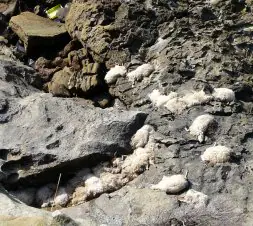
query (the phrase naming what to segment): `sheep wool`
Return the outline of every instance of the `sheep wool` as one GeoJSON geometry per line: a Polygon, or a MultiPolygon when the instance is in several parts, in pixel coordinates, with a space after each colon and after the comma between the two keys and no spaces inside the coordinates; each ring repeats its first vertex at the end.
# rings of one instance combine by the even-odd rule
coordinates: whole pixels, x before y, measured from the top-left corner
{"type": "Polygon", "coordinates": [[[212,165],[214,165],[218,163],[224,163],[229,161],[231,156],[232,150],[229,148],[225,146],[214,146],[206,149],[206,150],[201,156],[202,161],[203,161],[212,165]]]}
{"type": "Polygon", "coordinates": [[[85,185],[87,197],[95,197],[97,195],[101,194],[103,192],[103,188],[100,178],[96,177],[97,176],[90,175],[90,177],[85,181],[85,185]]]}
{"type": "Polygon", "coordinates": [[[63,207],[66,206],[69,200],[69,196],[63,187],[59,188],[59,189],[56,196],[54,200],[54,205],[63,207]]]}
{"type": "Polygon", "coordinates": [[[149,97],[152,103],[158,107],[165,105],[166,103],[172,99],[177,97],[178,95],[177,93],[173,92],[172,92],[168,95],[163,95],[158,91],[160,90],[153,90],[151,94],[149,94],[149,97]]]}
{"type": "Polygon", "coordinates": [[[124,77],[127,72],[126,68],[123,66],[116,65],[116,66],[110,69],[107,73],[105,77],[105,80],[107,84],[111,84],[116,82],[119,77],[124,77]]]}
{"type": "Polygon", "coordinates": [[[179,201],[184,202],[188,204],[190,204],[194,206],[194,208],[198,208],[205,207],[207,205],[209,198],[208,196],[204,194],[193,189],[189,189],[187,192],[179,196],[178,199],[179,201]]]}
{"type": "Polygon", "coordinates": [[[201,143],[205,141],[205,134],[211,124],[212,125],[215,121],[214,116],[207,114],[199,116],[198,116],[193,122],[191,126],[189,128],[190,134],[194,136],[198,137],[199,142],[201,143]]]}
{"type": "Polygon", "coordinates": [[[189,182],[188,181],[185,177],[184,175],[178,174],[179,175],[174,175],[167,177],[168,176],[163,176],[162,180],[156,185],[153,185],[152,184],[151,189],[165,191],[166,193],[175,194],[180,192],[187,188],[189,186],[189,182]]]}
{"type": "Polygon", "coordinates": [[[187,107],[186,103],[181,99],[183,98],[181,98],[175,97],[177,98],[173,98],[168,101],[164,106],[171,112],[175,114],[181,114],[187,107]]]}
{"type": "Polygon", "coordinates": [[[129,155],[125,160],[122,165],[122,174],[132,179],[136,177],[136,175],[142,172],[146,169],[148,169],[149,165],[154,164],[154,156],[153,149],[151,145],[148,145],[144,148],[137,148],[132,155],[129,155]]]}
{"type": "Polygon", "coordinates": [[[137,81],[141,81],[144,77],[148,77],[154,70],[154,69],[153,65],[149,64],[144,64],[138,67],[133,71],[127,74],[128,80],[132,82],[133,83],[135,83],[137,81]]]}
{"type": "Polygon", "coordinates": [[[149,135],[153,128],[149,125],[145,125],[140,129],[138,130],[132,138],[131,140],[131,144],[132,148],[137,149],[135,148],[143,147],[147,144],[149,139],[149,135]]]}
{"type": "Polygon", "coordinates": [[[214,92],[212,94],[215,100],[218,101],[227,102],[231,102],[235,100],[235,94],[233,90],[226,88],[214,88],[214,92]]]}
{"type": "Polygon", "coordinates": [[[182,98],[185,103],[186,103],[187,107],[191,107],[197,105],[199,105],[207,103],[211,101],[213,97],[209,95],[205,94],[205,93],[202,89],[201,91],[195,92],[195,91],[192,93],[184,95],[184,97],[182,98]]]}

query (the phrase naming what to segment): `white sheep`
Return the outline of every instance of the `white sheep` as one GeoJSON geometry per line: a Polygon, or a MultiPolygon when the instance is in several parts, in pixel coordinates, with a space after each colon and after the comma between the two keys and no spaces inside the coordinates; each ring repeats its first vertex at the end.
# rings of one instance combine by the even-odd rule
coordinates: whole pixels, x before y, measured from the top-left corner
{"type": "Polygon", "coordinates": [[[229,148],[225,146],[223,146],[217,145],[219,146],[215,146],[207,148],[206,150],[201,156],[202,161],[203,161],[210,164],[210,165],[214,165],[218,163],[224,163],[229,161],[232,153],[232,150],[229,148]]]}
{"type": "Polygon", "coordinates": [[[198,105],[204,104],[210,102],[213,98],[212,96],[208,95],[202,90],[197,92],[196,91],[183,95],[185,96],[179,97],[179,96],[176,92],[172,92],[168,95],[163,95],[158,91],[160,90],[153,90],[151,94],[149,94],[149,97],[152,103],[158,107],[163,106],[164,106],[173,113],[176,114],[181,114],[184,110],[193,106],[198,105]]]}
{"type": "Polygon", "coordinates": [[[168,176],[163,176],[162,180],[157,184],[151,186],[151,189],[157,190],[161,190],[167,192],[165,193],[175,194],[180,192],[187,188],[189,185],[189,183],[186,177],[186,176],[179,174],[166,177],[168,176]]]}
{"type": "Polygon", "coordinates": [[[133,149],[139,148],[140,147],[144,147],[148,142],[150,133],[151,133],[153,129],[152,126],[148,125],[145,125],[137,131],[134,135],[131,140],[131,145],[133,149]]]}
{"type": "Polygon", "coordinates": [[[208,114],[204,114],[204,115],[199,116],[194,120],[192,124],[189,128],[189,130],[190,134],[197,137],[200,143],[204,142],[205,140],[205,134],[210,126],[214,124],[215,122],[215,120],[213,116],[208,114]]]}
{"type": "Polygon", "coordinates": [[[92,198],[95,197],[100,194],[103,193],[103,186],[100,178],[97,177],[91,174],[85,182],[85,186],[86,194],[88,198],[92,198]]]}
{"type": "Polygon", "coordinates": [[[178,200],[182,202],[189,203],[187,204],[191,204],[195,207],[193,208],[198,208],[205,207],[207,205],[209,198],[208,196],[204,194],[193,189],[189,189],[186,193],[184,193],[178,197],[178,200]]]}
{"type": "Polygon", "coordinates": [[[80,203],[84,201],[95,197],[103,193],[104,192],[103,187],[103,185],[101,179],[92,174],[91,174],[84,176],[87,178],[84,184],[84,186],[77,186],[72,196],[72,198],[71,203],[74,204],[80,203]]]}
{"type": "Polygon", "coordinates": [[[193,93],[189,93],[185,95],[182,97],[182,101],[185,102],[188,108],[193,106],[198,105],[204,104],[210,102],[213,98],[212,96],[208,95],[202,90],[197,92],[195,90],[193,93]]]}
{"type": "Polygon", "coordinates": [[[177,97],[178,95],[177,93],[173,92],[172,92],[168,95],[162,95],[159,91],[159,90],[154,89],[156,90],[153,90],[151,94],[148,95],[151,101],[155,106],[159,107],[165,105],[168,101],[177,97]]]}
{"type": "Polygon", "coordinates": [[[126,68],[123,66],[116,65],[116,66],[110,69],[107,73],[105,77],[105,80],[107,84],[111,84],[116,82],[119,77],[124,77],[127,72],[126,68]]]}
{"type": "Polygon", "coordinates": [[[233,90],[226,88],[214,88],[214,90],[212,94],[212,95],[216,101],[229,102],[233,102],[235,99],[235,94],[233,90]]]}
{"type": "Polygon", "coordinates": [[[121,174],[115,174],[107,172],[103,172],[105,173],[102,173],[100,177],[101,177],[102,187],[103,185],[103,191],[105,192],[109,192],[114,191],[120,188],[128,182],[129,181],[125,181],[121,174]]]}
{"type": "Polygon", "coordinates": [[[151,165],[154,165],[154,157],[153,144],[149,144],[142,148],[137,148],[131,155],[127,156],[123,163],[121,167],[123,175],[128,177],[131,179],[135,178],[137,175],[145,170],[149,169],[150,164],[151,165]]]}
{"type": "Polygon", "coordinates": [[[144,77],[148,77],[154,70],[154,66],[150,64],[144,64],[140,66],[136,68],[136,69],[129,73],[127,75],[128,80],[132,82],[133,83],[135,83],[137,81],[141,81],[144,77]]]}
{"type": "Polygon", "coordinates": [[[175,114],[181,114],[187,107],[186,103],[184,102],[182,98],[175,97],[175,98],[170,99],[164,106],[171,112],[175,114]]]}
{"type": "Polygon", "coordinates": [[[65,189],[66,188],[60,187],[58,191],[54,200],[53,201],[54,205],[63,207],[66,206],[69,200],[69,196],[65,189]]]}

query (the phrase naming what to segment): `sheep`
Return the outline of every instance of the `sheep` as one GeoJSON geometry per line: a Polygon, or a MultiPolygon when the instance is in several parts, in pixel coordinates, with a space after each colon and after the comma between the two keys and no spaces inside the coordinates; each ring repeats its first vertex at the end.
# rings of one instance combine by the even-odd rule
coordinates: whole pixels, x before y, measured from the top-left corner
{"type": "Polygon", "coordinates": [[[151,94],[148,95],[152,103],[158,107],[165,105],[168,101],[177,97],[178,95],[177,93],[173,92],[171,92],[168,96],[166,95],[162,95],[159,91],[159,90],[154,89],[156,90],[153,90],[151,94]]]}
{"type": "Polygon", "coordinates": [[[149,97],[152,103],[158,107],[163,106],[164,106],[173,113],[176,114],[181,114],[184,110],[193,106],[202,104],[210,102],[213,98],[212,96],[208,95],[202,90],[198,92],[189,93],[184,95],[185,96],[179,97],[179,96],[176,92],[172,92],[168,95],[164,95],[160,94],[159,90],[153,90],[151,94],[149,94],[149,97]]]}
{"type": "Polygon", "coordinates": [[[72,200],[71,201],[72,204],[76,204],[92,198],[96,197],[104,192],[102,182],[100,178],[93,175],[93,174],[86,175],[86,179],[87,178],[84,184],[84,186],[80,186],[76,187],[76,188],[72,196],[73,196],[72,200]]]}
{"type": "Polygon", "coordinates": [[[107,84],[111,84],[116,82],[119,77],[124,77],[127,72],[126,68],[123,66],[116,65],[116,66],[110,69],[107,73],[105,77],[105,80],[107,84]]]}
{"type": "Polygon", "coordinates": [[[144,125],[143,127],[138,130],[132,138],[131,141],[131,145],[133,149],[139,148],[140,147],[144,147],[148,142],[149,138],[149,134],[152,132],[153,128],[149,125],[144,125]]]}
{"type": "Polygon", "coordinates": [[[87,198],[91,198],[95,197],[100,194],[103,193],[103,188],[102,184],[101,179],[91,174],[85,182],[85,187],[87,198]]]}
{"type": "Polygon", "coordinates": [[[144,64],[140,66],[136,68],[136,69],[129,73],[127,75],[128,80],[132,82],[133,84],[137,81],[141,81],[144,77],[148,77],[154,70],[154,66],[150,64],[144,64]]]}
{"type": "Polygon", "coordinates": [[[132,155],[127,156],[127,157],[124,161],[121,167],[123,175],[129,177],[130,179],[134,179],[138,174],[142,172],[146,169],[148,169],[150,165],[154,165],[154,154],[152,145],[147,145],[146,147],[142,148],[137,148],[132,155]]]}
{"type": "Polygon", "coordinates": [[[169,194],[176,194],[182,191],[187,188],[188,188],[189,184],[188,180],[187,180],[186,176],[179,174],[175,175],[169,176],[163,176],[162,180],[157,184],[151,186],[151,189],[164,191],[169,194]]]}
{"type": "Polygon", "coordinates": [[[128,182],[129,181],[125,181],[121,174],[115,174],[107,172],[105,172],[101,174],[101,182],[103,187],[103,191],[106,192],[110,192],[116,190],[120,188],[128,182]]]}
{"type": "Polygon", "coordinates": [[[224,163],[229,161],[232,153],[232,150],[229,148],[225,146],[217,145],[219,146],[215,146],[207,148],[205,152],[201,155],[201,160],[205,162],[211,164],[209,165],[214,165],[218,163],[224,163]]]}
{"type": "Polygon", "coordinates": [[[54,205],[63,207],[66,206],[69,200],[69,196],[65,189],[66,188],[60,187],[53,202],[54,204],[54,205]]]}
{"type": "Polygon", "coordinates": [[[214,124],[215,122],[215,120],[213,116],[208,114],[204,114],[204,115],[199,116],[194,120],[192,124],[189,128],[190,135],[197,136],[199,142],[202,143],[205,141],[205,134],[210,126],[214,124]]]}
{"type": "Polygon", "coordinates": [[[184,202],[190,204],[191,204],[195,207],[193,208],[198,208],[205,207],[207,205],[209,198],[208,196],[204,194],[193,189],[189,189],[187,192],[179,196],[178,199],[179,201],[184,202]]]}
{"type": "MultiPolygon", "coordinates": [[[[146,169],[148,169],[149,165],[154,164],[154,148],[155,144],[152,134],[148,134],[148,138],[146,138],[147,135],[144,136],[145,143],[138,142],[134,142],[133,147],[140,146],[145,146],[143,147],[137,147],[131,155],[127,155],[125,159],[121,158],[115,158],[111,163],[110,168],[108,163],[101,164],[97,166],[92,168],[92,174],[89,169],[85,169],[81,171],[73,178],[69,182],[67,188],[69,188],[68,193],[72,192],[71,204],[77,204],[85,201],[92,198],[96,197],[102,193],[115,191],[134,179],[142,172],[146,169]],[[75,190],[73,192],[72,190],[75,185],[75,190]],[[79,180],[79,183],[76,181],[79,180]],[[72,182],[74,185],[71,185],[72,182]]],[[[153,129],[150,125],[145,125],[140,129],[138,130],[136,134],[141,134],[140,131],[152,131],[153,129]]],[[[135,138],[139,136],[134,136],[135,138]]]]}
{"type": "Polygon", "coordinates": [[[182,98],[180,98],[176,97],[171,99],[164,105],[168,110],[174,114],[181,114],[187,107],[186,103],[184,102],[182,98]]]}
{"type": "Polygon", "coordinates": [[[212,95],[216,101],[227,102],[233,102],[235,99],[235,94],[233,90],[226,88],[214,88],[214,90],[212,94],[212,95]]]}
{"type": "Polygon", "coordinates": [[[235,96],[234,92],[230,89],[226,88],[214,88],[212,94],[207,94],[203,91],[205,90],[198,91],[194,91],[190,93],[186,93],[186,94],[180,97],[176,92],[172,92],[168,95],[163,95],[156,89],[154,90],[148,95],[152,103],[157,107],[164,106],[173,113],[176,114],[181,114],[184,110],[193,106],[204,104],[208,103],[213,100],[217,101],[226,102],[231,102],[235,100],[235,96]]]}
{"type": "Polygon", "coordinates": [[[186,94],[186,95],[182,97],[183,102],[185,102],[187,106],[188,107],[192,107],[192,106],[204,104],[210,102],[213,98],[212,96],[208,95],[202,90],[198,92],[193,91],[195,92],[188,94],[186,94]]]}

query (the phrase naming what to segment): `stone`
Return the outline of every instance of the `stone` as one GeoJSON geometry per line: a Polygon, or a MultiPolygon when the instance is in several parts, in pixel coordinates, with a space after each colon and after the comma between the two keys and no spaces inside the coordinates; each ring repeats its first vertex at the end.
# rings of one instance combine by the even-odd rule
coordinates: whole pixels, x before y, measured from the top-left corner
{"type": "MultiPolygon", "coordinates": [[[[71,91],[77,88],[81,92],[81,86],[84,76],[89,84],[93,75],[103,81],[107,71],[116,65],[124,66],[130,72],[142,64],[154,65],[155,72],[133,84],[123,76],[89,96],[98,107],[100,94],[109,91],[114,100],[108,109],[97,108],[82,98],[57,98],[47,94],[43,94],[29,85],[29,78],[35,76],[34,72],[24,77],[24,67],[16,73],[17,62],[13,62],[14,57],[1,54],[5,59],[11,61],[12,76],[8,77],[5,65],[0,64],[1,98],[2,109],[0,113],[1,125],[1,146],[0,177],[6,188],[19,186],[25,188],[36,185],[41,187],[52,181],[56,185],[59,173],[63,173],[60,185],[64,187],[70,196],[69,207],[59,210],[82,225],[111,225],[115,226],[130,225],[172,225],[176,226],[203,225],[252,225],[253,214],[252,185],[253,176],[251,151],[253,147],[252,89],[253,85],[252,48],[252,4],[248,1],[230,0],[219,1],[218,5],[211,5],[209,1],[176,1],[152,0],[142,1],[124,0],[120,1],[74,0],[65,25],[72,37],[78,39],[83,46],[83,54],[79,54],[79,48],[74,50],[67,49],[63,59],[68,59],[76,74],[73,81],[71,91]],[[129,136],[121,135],[123,130],[115,131],[119,124],[130,125],[131,119],[120,121],[123,113],[127,118],[136,111],[148,114],[145,123],[153,127],[152,137],[155,141],[152,158],[154,165],[148,163],[146,156],[144,165],[137,159],[134,165],[142,165],[131,180],[121,176],[127,169],[119,165],[144,151],[125,146],[121,142],[130,142],[129,136]],[[178,175],[188,171],[190,190],[181,194],[168,194],[150,189],[152,184],[157,184],[164,175],[178,175]],[[218,123],[208,133],[205,143],[200,143],[184,128],[189,128],[195,118],[208,113],[212,115],[218,123]],[[187,108],[179,114],[175,114],[162,103],[154,106],[148,96],[155,89],[165,96],[174,93],[188,101],[187,108]],[[222,146],[229,146],[233,151],[230,161],[220,164],[208,165],[201,161],[201,154],[215,143],[222,146]],[[102,185],[107,185],[106,193],[101,195],[101,190],[86,198],[87,191],[83,174],[76,178],[79,166],[102,181],[102,185]],[[218,87],[231,88],[235,94],[233,101],[218,101],[213,97],[198,104],[192,103],[193,91],[208,96],[213,95],[218,87]],[[96,67],[92,65],[100,65],[99,73],[95,74],[96,67]],[[110,124],[103,128],[106,117],[110,124]],[[78,206],[70,206],[79,202],[86,202],[78,206]],[[75,197],[71,197],[75,189],[75,197]]],[[[136,115],[133,125],[135,131],[144,124],[136,115]]]]}
{"type": "Polygon", "coordinates": [[[7,16],[11,16],[14,12],[17,6],[17,0],[3,0],[2,2],[1,0],[0,7],[0,13],[1,13],[7,16]]]}
{"type": "MultiPolygon", "coordinates": [[[[134,111],[123,112],[111,109],[104,109],[96,108],[88,104],[82,104],[81,100],[61,99],[53,97],[51,94],[44,94],[39,92],[34,88],[28,86],[25,79],[21,84],[14,70],[13,75],[5,73],[14,69],[16,67],[10,63],[0,62],[4,67],[0,69],[2,70],[1,77],[2,88],[1,96],[8,101],[8,109],[1,114],[1,118],[5,120],[0,129],[1,139],[1,150],[7,150],[8,156],[1,168],[7,177],[5,183],[23,181],[30,181],[32,184],[34,179],[39,183],[52,177],[44,176],[55,167],[59,169],[62,167],[74,166],[74,168],[87,163],[94,164],[90,159],[101,159],[114,155],[115,151],[119,153],[127,153],[131,151],[130,141],[132,136],[142,125],[146,117],[145,113],[134,111]],[[19,95],[13,88],[17,89],[22,86],[22,91],[19,95]],[[12,137],[20,137],[17,139],[12,139],[12,137]],[[33,136],[35,130],[37,135],[33,136]],[[22,99],[20,94],[24,94],[22,99]]],[[[32,77],[25,77],[29,83],[32,77]]],[[[50,175],[55,174],[51,172],[50,175]]]]}
{"type": "Polygon", "coordinates": [[[19,37],[24,43],[25,48],[28,54],[35,53],[40,49],[46,48],[51,48],[61,44],[65,42],[68,37],[64,24],[54,22],[49,19],[44,18],[36,15],[36,14],[29,12],[24,12],[20,14],[11,18],[9,25],[12,29],[19,37]]]}
{"type": "Polygon", "coordinates": [[[69,68],[65,67],[64,69],[55,73],[51,81],[49,82],[48,87],[48,91],[54,95],[55,96],[70,97],[71,95],[70,91],[69,90],[69,81],[73,75],[75,73],[69,68]]]}
{"type": "Polygon", "coordinates": [[[8,225],[12,226],[17,225],[23,226],[28,225],[49,225],[47,226],[54,225],[60,225],[60,224],[56,222],[55,223],[53,218],[49,212],[39,210],[35,208],[30,207],[21,202],[13,196],[9,194],[8,193],[3,187],[0,187],[0,198],[1,202],[0,209],[1,214],[0,217],[0,224],[3,225],[8,225]]]}

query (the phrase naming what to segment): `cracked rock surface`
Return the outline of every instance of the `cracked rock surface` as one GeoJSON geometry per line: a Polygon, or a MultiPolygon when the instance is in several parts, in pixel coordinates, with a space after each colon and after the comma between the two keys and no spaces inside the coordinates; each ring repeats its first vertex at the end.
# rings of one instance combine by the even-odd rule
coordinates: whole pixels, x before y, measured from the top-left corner
{"type": "MultiPolygon", "coordinates": [[[[5,56],[0,61],[0,162],[1,168],[0,179],[4,186],[14,194],[18,191],[26,196],[25,190],[49,191],[52,198],[59,174],[63,173],[57,200],[64,202],[59,211],[78,225],[100,225],[121,226],[125,225],[148,226],[157,225],[196,226],[210,225],[251,226],[253,219],[252,159],[253,138],[252,41],[253,29],[252,16],[253,4],[249,1],[230,0],[218,1],[177,1],[149,0],[109,1],[73,0],[65,25],[72,38],[79,41],[82,47],[69,55],[67,48],[60,55],[67,57],[73,70],[94,76],[98,74],[102,83],[106,72],[118,65],[124,67],[124,73],[115,71],[116,78],[107,84],[108,91],[114,99],[113,106],[106,109],[96,108],[87,100],[76,98],[58,98],[39,90],[43,81],[35,71],[5,56]],[[168,194],[164,191],[150,189],[161,181],[164,176],[168,177],[179,174],[183,175],[187,185],[179,193],[168,194]],[[202,157],[207,149],[216,151],[215,162],[202,157]],[[217,161],[221,147],[228,150],[221,161],[217,161]],[[147,73],[140,71],[140,66],[149,64],[152,69],[147,73]],[[212,123],[200,120],[195,121],[200,115],[208,115],[212,123]],[[103,65],[103,71],[90,73],[96,65],[103,65]],[[152,130],[139,130],[144,125],[149,125],[152,130]],[[129,79],[134,72],[135,79],[129,79]],[[67,196],[71,201],[65,202],[67,196]],[[70,193],[67,185],[71,186],[70,193]]],[[[63,91],[72,95],[69,85],[84,91],[89,79],[77,74],[64,81],[63,64],[48,85],[52,88],[54,82],[65,87],[63,91]]],[[[40,207],[45,203],[54,207],[52,200],[48,200],[48,193],[42,191],[40,207]]],[[[38,198],[38,193],[34,192],[34,199],[38,198]]]]}

